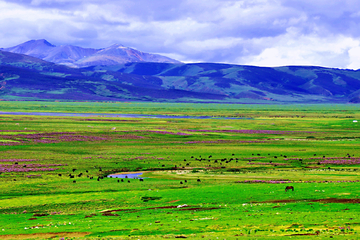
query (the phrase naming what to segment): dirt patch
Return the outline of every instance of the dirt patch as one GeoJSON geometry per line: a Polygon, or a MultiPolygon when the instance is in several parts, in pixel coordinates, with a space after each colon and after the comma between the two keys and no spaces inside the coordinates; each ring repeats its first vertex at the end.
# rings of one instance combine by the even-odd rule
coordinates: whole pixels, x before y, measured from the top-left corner
{"type": "Polygon", "coordinates": [[[302,236],[315,235],[319,235],[315,233],[305,233],[303,234],[298,234],[284,235],[287,236],[302,236]]]}
{"type": "Polygon", "coordinates": [[[161,207],[147,208],[148,209],[168,209],[177,208],[177,206],[163,206],[165,207],[161,207]]]}
{"type": "Polygon", "coordinates": [[[91,232],[61,232],[57,233],[41,233],[29,234],[9,235],[0,235],[1,240],[20,239],[44,239],[61,237],[65,238],[66,237],[83,237],[87,235],[91,234],[91,232]]]}
{"type": "Polygon", "coordinates": [[[333,198],[329,198],[327,199],[322,199],[316,200],[312,200],[312,202],[316,202],[329,203],[360,203],[360,199],[341,199],[333,198]]]}
{"type": "Polygon", "coordinates": [[[145,202],[156,200],[159,200],[163,197],[150,197],[144,196],[146,197],[141,197],[141,199],[144,203],[145,202]]]}
{"type": "Polygon", "coordinates": [[[360,203],[360,199],[344,199],[332,198],[329,198],[325,199],[314,199],[296,200],[290,200],[292,199],[284,200],[274,200],[259,202],[251,202],[254,203],[284,203],[301,202],[312,202],[329,203],[360,203]]]}
{"type": "Polygon", "coordinates": [[[32,216],[36,217],[47,216],[50,214],[35,214],[32,216]]]}
{"type": "Polygon", "coordinates": [[[179,209],[179,211],[204,211],[209,210],[220,209],[216,207],[212,207],[214,208],[189,208],[179,209]]]}
{"type": "Polygon", "coordinates": [[[120,215],[109,212],[105,212],[101,215],[104,216],[118,216],[120,215]]]}
{"type": "Polygon", "coordinates": [[[167,202],[168,203],[172,203],[180,201],[181,200],[175,200],[167,202]]]}

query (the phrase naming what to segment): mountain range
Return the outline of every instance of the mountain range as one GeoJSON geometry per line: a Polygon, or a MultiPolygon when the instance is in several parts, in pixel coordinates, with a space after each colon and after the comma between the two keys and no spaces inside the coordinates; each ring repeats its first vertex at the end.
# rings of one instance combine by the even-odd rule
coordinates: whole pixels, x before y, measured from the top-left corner
{"type": "Polygon", "coordinates": [[[66,45],[56,46],[43,39],[38,40],[31,40],[13,47],[5,48],[1,49],[1,50],[14,53],[23,54],[41,59],[50,62],[76,67],[84,67],[98,65],[113,65],[131,62],[156,62],[179,63],[179,61],[160,55],[145,53],[132,48],[126,47],[120,44],[115,44],[109,47],[102,49],[83,48],[78,46],[66,45]]]}
{"type": "Polygon", "coordinates": [[[360,70],[337,69],[311,66],[260,67],[230,64],[206,63],[192,63],[186,64],[161,56],[142,52],[116,44],[106,49],[93,49],[70,46],[55,46],[45,40],[35,40],[13,47],[0,50],[0,98],[6,100],[41,100],[92,101],[142,101],[247,103],[360,103],[360,70]]]}

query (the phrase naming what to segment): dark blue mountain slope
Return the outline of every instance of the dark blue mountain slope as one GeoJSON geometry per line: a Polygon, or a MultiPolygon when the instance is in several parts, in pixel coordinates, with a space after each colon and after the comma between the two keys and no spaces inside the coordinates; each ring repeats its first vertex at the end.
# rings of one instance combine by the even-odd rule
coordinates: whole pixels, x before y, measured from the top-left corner
{"type": "Polygon", "coordinates": [[[117,100],[165,101],[214,102],[252,103],[345,103],[350,102],[355,103],[360,101],[360,72],[351,70],[335,69],[311,66],[293,66],[272,68],[227,64],[205,63],[180,64],[162,63],[131,63],[108,66],[95,66],[83,68],[73,68],[44,61],[30,56],[0,51],[0,99],[21,99],[44,100],[58,99],[75,100],[117,100]]]}

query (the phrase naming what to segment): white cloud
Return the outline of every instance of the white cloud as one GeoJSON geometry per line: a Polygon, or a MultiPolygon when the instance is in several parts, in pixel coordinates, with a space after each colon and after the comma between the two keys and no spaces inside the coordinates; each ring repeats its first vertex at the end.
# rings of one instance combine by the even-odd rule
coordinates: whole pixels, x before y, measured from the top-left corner
{"type": "Polygon", "coordinates": [[[178,60],[187,61],[221,62],[267,66],[288,65],[317,65],[333,67],[343,67],[359,68],[359,43],[360,7],[357,0],[331,1],[321,0],[202,0],[195,1],[191,0],[110,0],[106,1],[94,0],[0,0],[0,47],[9,47],[31,39],[44,38],[54,44],[70,44],[97,48],[106,47],[114,43],[120,43],[147,52],[162,53],[169,56],[177,56],[178,60]]]}
{"type": "Polygon", "coordinates": [[[186,41],[182,44],[184,48],[190,49],[190,51],[194,51],[198,52],[215,50],[228,49],[233,47],[236,45],[243,43],[243,39],[239,38],[236,38],[229,37],[225,38],[215,38],[203,40],[204,41],[198,40],[192,40],[186,41]]]}
{"type": "Polygon", "coordinates": [[[252,56],[252,59],[247,63],[251,65],[264,66],[304,65],[315,65],[327,67],[333,67],[346,68],[350,66],[349,63],[348,53],[350,49],[355,49],[359,46],[360,42],[352,38],[340,35],[327,38],[322,38],[315,34],[307,35],[298,35],[293,32],[289,32],[284,36],[278,37],[270,40],[266,38],[266,41],[271,41],[270,46],[266,48],[258,55],[252,56]]]}
{"type": "Polygon", "coordinates": [[[348,50],[350,64],[347,67],[347,68],[352,69],[360,69],[360,47],[359,45],[357,46],[352,48],[348,50]]]}

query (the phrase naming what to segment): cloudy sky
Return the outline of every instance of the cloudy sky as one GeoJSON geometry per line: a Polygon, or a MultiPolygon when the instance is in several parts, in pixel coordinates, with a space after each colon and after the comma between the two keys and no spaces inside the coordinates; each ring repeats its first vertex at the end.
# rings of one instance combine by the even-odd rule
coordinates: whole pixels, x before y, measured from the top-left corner
{"type": "Polygon", "coordinates": [[[314,65],[330,67],[360,69],[360,5],[358,0],[105,0],[0,0],[0,47],[10,47],[32,39],[45,39],[55,45],[71,44],[84,47],[103,48],[118,43],[146,52],[157,53],[185,62],[216,62],[265,66],[302,65],[314,65]]]}

